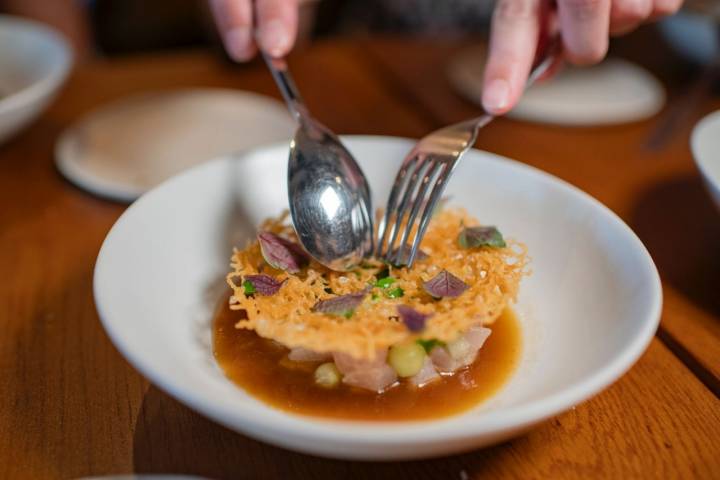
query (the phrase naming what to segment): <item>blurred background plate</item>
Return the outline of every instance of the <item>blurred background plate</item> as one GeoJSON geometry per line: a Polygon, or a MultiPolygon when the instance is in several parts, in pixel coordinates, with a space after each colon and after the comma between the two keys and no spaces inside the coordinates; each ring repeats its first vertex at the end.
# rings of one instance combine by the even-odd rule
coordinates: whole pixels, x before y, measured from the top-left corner
{"type": "Polygon", "coordinates": [[[695,162],[702,175],[709,192],[718,208],[720,210],[720,109],[703,118],[696,126],[693,130],[691,138],[691,147],[695,162]]]}
{"type": "Polygon", "coordinates": [[[132,201],[147,190],[180,171],[217,156],[291,138],[295,128],[293,120],[283,105],[274,99],[250,92],[220,89],[183,89],[140,94],[118,100],[91,113],[67,129],[60,137],[55,152],[57,166],[64,176],[80,187],[100,196],[122,201],[132,201]]]}
{"type": "MultiPolygon", "coordinates": [[[[659,81],[647,71],[639,66],[618,58],[610,58],[596,66],[587,68],[564,67],[552,81],[536,84],[524,94],[520,102],[508,115],[513,118],[535,122],[574,126],[610,125],[641,120],[653,116],[664,106],[665,92],[659,81]]],[[[460,51],[449,63],[447,72],[452,85],[460,94],[474,103],[481,105],[485,56],[485,47],[477,46],[460,51]]]]}
{"type": "Polygon", "coordinates": [[[72,64],[72,54],[66,40],[56,31],[42,24],[12,16],[0,15],[0,144],[36,119],[54,97],[66,78],[72,64]]]}

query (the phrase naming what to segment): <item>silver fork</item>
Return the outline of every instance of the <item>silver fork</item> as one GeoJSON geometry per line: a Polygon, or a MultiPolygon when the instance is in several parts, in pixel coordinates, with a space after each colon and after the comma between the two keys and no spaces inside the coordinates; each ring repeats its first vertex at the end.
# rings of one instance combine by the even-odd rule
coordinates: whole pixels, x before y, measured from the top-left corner
{"type": "MultiPolygon", "coordinates": [[[[493,120],[494,116],[487,113],[482,116],[439,129],[422,138],[405,158],[397,175],[388,199],[384,216],[378,228],[378,239],[375,256],[393,264],[412,266],[435,207],[443,192],[448,180],[459,160],[474,144],[479,130],[493,120]],[[419,213],[420,220],[407,257],[407,251],[412,231],[419,213]],[[399,247],[394,246],[399,238],[399,247]]],[[[526,83],[526,89],[545,73],[554,62],[560,50],[560,39],[554,39],[549,43],[541,60],[534,65],[526,83]]]]}

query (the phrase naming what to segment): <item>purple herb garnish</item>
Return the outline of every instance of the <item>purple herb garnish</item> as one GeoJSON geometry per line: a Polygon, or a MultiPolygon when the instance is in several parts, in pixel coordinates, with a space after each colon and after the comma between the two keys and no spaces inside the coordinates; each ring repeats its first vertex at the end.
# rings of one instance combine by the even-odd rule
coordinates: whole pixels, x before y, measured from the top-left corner
{"type": "Polygon", "coordinates": [[[472,248],[486,246],[498,248],[502,248],[506,246],[506,243],[502,235],[496,227],[492,226],[482,226],[478,227],[465,227],[458,237],[458,242],[462,248],[472,248]]]}
{"type": "Polygon", "coordinates": [[[244,277],[244,280],[251,283],[254,288],[254,292],[264,296],[271,296],[277,293],[285,281],[279,281],[269,275],[261,274],[259,275],[248,275],[244,277]]]}
{"type": "Polygon", "coordinates": [[[436,276],[423,284],[424,290],[435,298],[450,297],[456,297],[460,295],[469,288],[463,281],[446,270],[444,270],[436,276]]]}
{"type": "Polygon", "coordinates": [[[427,319],[433,315],[429,314],[424,314],[408,306],[402,305],[397,306],[397,310],[403,322],[411,332],[419,332],[423,330],[427,319]]]}
{"type": "Polygon", "coordinates": [[[349,318],[357,307],[362,303],[369,290],[365,289],[360,292],[342,295],[330,299],[318,301],[312,308],[314,312],[337,315],[341,315],[349,318]]]}
{"type": "Polygon", "coordinates": [[[284,270],[293,273],[298,273],[302,267],[308,264],[309,258],[299,245],[280,237],[273,233],[265,231],[258,234],[258,239],[261,249],[262,254],[266,262],[276,269],[284,270]]]}

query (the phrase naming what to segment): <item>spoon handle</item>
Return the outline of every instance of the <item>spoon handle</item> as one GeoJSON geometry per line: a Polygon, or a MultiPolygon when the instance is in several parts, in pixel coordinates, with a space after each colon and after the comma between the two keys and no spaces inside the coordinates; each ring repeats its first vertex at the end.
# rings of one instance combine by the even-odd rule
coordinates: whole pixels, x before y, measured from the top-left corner
{"type": "Polygon", "coordinates": [[[262,51],[261,53],[291,113],[298,122],[308,113],[301,96],[289,72],[287,64],[284,58],[277,58],[273,57],[262,51]]]}

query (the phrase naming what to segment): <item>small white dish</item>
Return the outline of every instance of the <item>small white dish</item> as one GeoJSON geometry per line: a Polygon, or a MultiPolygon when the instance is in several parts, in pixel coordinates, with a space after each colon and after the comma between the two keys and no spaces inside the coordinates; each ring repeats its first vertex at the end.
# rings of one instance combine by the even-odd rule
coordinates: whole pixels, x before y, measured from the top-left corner
{"type": "Polygon", "coordinates": [[[703,118],[694,128],[691,137],[691,148],[696,164],[702,175],[708,190],[719,210],[720,208],[720,111],[716,111],[703,118]]]}
{"type": "Polygon", "coordinates": [[[0,143],[5,141],[36,119],[44,110],[55,96],[66,78],[72,64],[72,52],[66,40],[56,31],[42,24],[12,16],[0,15],[0,143]]]}
{"type": "MultiPolygon", "coordinates": [[[[617,124],[641,120],[656,114],[665,104],[665,92],[659,81],[640,66],[618,58],[609,58],[597,66],[580,68],[566,65],[552,80],[537,83],[525,92],[517,106],[508,113],[509,117],[533,122],[572,126],[592,126],[617,124]]],[[[450,60],[447,71],[451,83],[457,91],[467,99],[478,105],[482,104],[482,87],[485,59],[485,47],[479,46],[462,50],[450,60]]]]}
{"type": "Polygon", "coordinates": [[[80,187],[100,196],[130,202],[149,189],[181,171],[218,156],[292,138],[295,124],[284,105],[272,98],[251,92],[214,88],[194,88],[140,93],[120,99],[103,106],[87,115],[63,132],[56,145],[55,155],[57,167],[65,177],[80,187]]]}
{"type": "MultiPolygon", "coordinates": [[[[440,420],[386,423],[330,420],[289,414],[261,403],[225,378],[211,354],[211,319],[217,303],[227,292],[224,282],[232,246],[244,244],[260,221],[286,208],[286,169],[288,146],[281,144],[207,163],[171,179],[142,197],[123,214],[107,236],[97,259],[94,281],[95,300],[102,323],[118,350],[153,383],[195,410],[236,431],[290,449],[322,456],[359,459],[392,460],[440,456],[500,442],[572,407],[602,390],[628,370],[644,351],[658,326],[662,297],[659,277],[651,258],[639,239],[616,215],[588,195],[558,179],[526,165],[481,151],[470,150],[447,188],[454,204],[462,205],[483,222],[497,225],[508,236],[522,240],[529,248],[534,274],[524,280],[517,308],[523,327],[524,352],[519,368],[507,385],[489,401],[463,414],[440,420]]],[[[415,141],[388,137],[344,136],[347,147],[355,155],[373,187],[375,203],[387,196],[396,168],[415,141]]]]}

